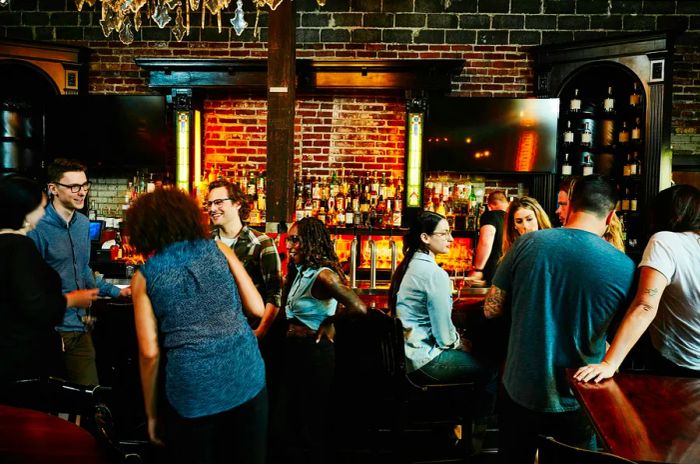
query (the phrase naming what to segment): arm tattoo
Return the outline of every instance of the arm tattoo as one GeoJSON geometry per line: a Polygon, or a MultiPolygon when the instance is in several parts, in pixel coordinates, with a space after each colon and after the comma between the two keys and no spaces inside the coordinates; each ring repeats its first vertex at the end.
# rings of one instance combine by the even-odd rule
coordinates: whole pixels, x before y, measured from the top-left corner
{"type": "Polygon", "coordinates": [[[656,288],[648,288],[644,290],[644,293],[646,293],[650,296],[654,296],[658,294],[658,289],[656,288]]]}
{"type": "Polygon", "coordinates": [[[649,312],[654,311],[654,309],[651,304],[641,303],[640,306],[643,310],[649,312]]]}
{"type": "Polygon", "coordinates": [[[492,286],[486,299],[484,305],[484,314],[486,318],[492,318],[501,315],[503,312],[503,307],[505,302],[506,296],[506,292],[497,287],[492,286]]]}

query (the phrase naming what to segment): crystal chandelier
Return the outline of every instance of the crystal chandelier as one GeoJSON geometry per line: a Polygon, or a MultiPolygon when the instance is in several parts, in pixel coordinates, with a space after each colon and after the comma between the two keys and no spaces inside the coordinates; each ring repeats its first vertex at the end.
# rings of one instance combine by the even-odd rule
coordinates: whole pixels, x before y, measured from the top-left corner
{"type": "MultiPolygon", "coordinates": [[[[99,23],[106,38],[116,31],[121,42],[127,45],[134,41],[134,31],[140,31],[144,15],[162,29],[169,25],[173,35],[178,42],[182,41],[185,36],[189,35],[192,25],[190,18],[191,13],[201,12],[201,27],[204,27],[207,13],[216,17],[219,34],[222,30],[222,11],[228,7],[231,0],[101,0],[101,19],[99,23]]],[[[248,25],[244,18],[243,0],[237,0],[234,16],[230,21],[232,27],[237,35],[241,35],[248,25]]],[[[255,37],[259,37],[258,22],[261,9],[267,6],[273,11],[285,0],[251,0],[256,9],[255,37]]],[[[93,8],[97,0],[74,0],[78,11],[82,10],[84,3],[93,8]]],[[[316,0],[319,6],[325,5],[326,0],[316,0]]],[[[0,2],[9,2],[9,0],[0,0],[0,2]]]]}

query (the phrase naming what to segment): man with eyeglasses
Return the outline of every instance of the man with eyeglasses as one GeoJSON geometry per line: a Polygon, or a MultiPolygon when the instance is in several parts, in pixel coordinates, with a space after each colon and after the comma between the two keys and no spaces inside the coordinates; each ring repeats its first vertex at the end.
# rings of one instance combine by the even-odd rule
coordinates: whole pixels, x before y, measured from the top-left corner
{"type": "MultiPolygon", "coordinates": [[[[217,180],[209,185],[208,200],[205,205],[214,228],[212,235],[216,240],[220,240],[231,248],[243,264],[265,302],[265,313],[260,320],[249,320],[256,336],[260,340],[264,338],[276,317],[281,303],[281,265],[279,255],[274,242],[270,237],[249,227],[242,222],[248,218],[249,208],[247,199],[239,187],[225,180],[217,180]]],[[[261,346],[266,362],[268,361],[265,344],[261,346]]]]}
{"type": "MultiPolygon", "coordinates": [[[[27,234],[33,239],[40,253],[47,263],[61,275],[63,293],[79,289],[95,289],[95,299],[98,295],[111,297],[130,296],[131,292],[129,287],[122,289],[101,280],[97,282],[89,265],[90,255],[89,222],[86,216],[78,212],[83,208],[91,184],[87,179],[85,166],[77,161],[58,158],[48,166],[48,190],[51,200],[46,208],[46,213],[34,230],[27,234]]],[[[92,322],[87,310],[78,308],[66,308],[63,323],[56,327],[63,341],[63,356],[67,381],[79,384],[94,385],[99,384],[95,360],[95,352],[90,332],[92,322]]]]}

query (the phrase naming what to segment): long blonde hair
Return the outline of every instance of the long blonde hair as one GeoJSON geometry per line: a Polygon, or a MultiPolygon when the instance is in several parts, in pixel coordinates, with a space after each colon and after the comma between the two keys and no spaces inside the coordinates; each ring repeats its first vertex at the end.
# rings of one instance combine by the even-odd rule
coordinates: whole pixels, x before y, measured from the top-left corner
{"type": "Polygon", "coordinates": [[[552,228],[551,222],[548,216],[536,199],[526,196],[518,198],[514,198],[509,205],[506,216],[502,246],[502,256],[505,256],[507,252],[514,242],[520,235],[515,226],[514,214],[520,209],[527,209],[533,211],[537,220],[539,230],[552,228]]]}
{"type": "Polygon", "coordinates": [[[625,252],[625,247],[623,237],[623,226],[621,221],[619,217],[614,213],[610,216],[610,220],[603,235],[603,238],[614,246],[614,247],[623,252],[625,252]]]}

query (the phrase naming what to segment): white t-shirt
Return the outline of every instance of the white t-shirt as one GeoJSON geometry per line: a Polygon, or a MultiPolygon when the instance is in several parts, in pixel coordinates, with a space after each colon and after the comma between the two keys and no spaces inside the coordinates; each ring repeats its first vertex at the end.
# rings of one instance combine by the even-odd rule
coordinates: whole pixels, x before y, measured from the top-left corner
{"type": "Polygon", "coordinates": [[[662,295],[657,314],[649,329],[653,345],[665,358],[682,367],[700,371],[700,235],[693,232],[659,232],[652,236],[645,250],[639,267],[646,266],[656,270],[665,276],[669,283],[662,295]]]}

